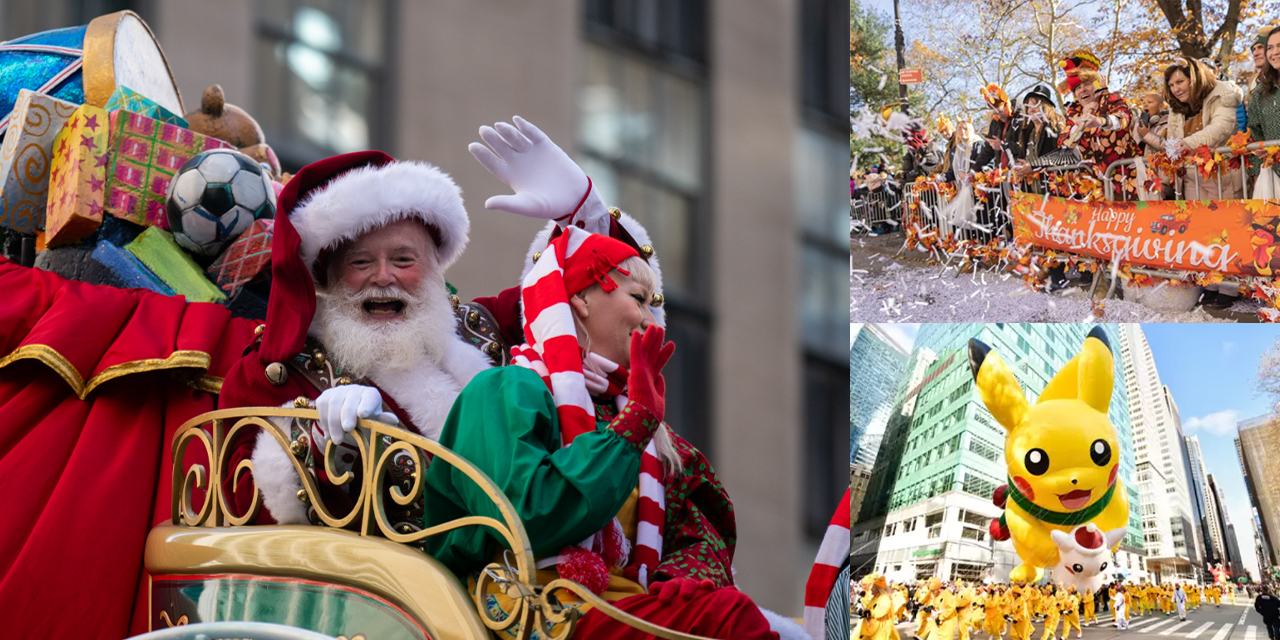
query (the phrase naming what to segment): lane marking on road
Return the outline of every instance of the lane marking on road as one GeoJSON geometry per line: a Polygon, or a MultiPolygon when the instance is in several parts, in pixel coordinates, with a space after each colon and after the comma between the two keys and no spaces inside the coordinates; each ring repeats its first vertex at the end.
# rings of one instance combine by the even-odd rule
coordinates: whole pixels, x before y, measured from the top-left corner
{"type": "Polygon", "coordinates": [[[1207,622],[1202,625],[1186,635],[1187,640],[1193,640],[1198,637],[1208,629],[1213,626],[1214,622],[1207,622]]]}
{"type": "Polygon", "coordinates": [[[1228,623],[1215,634],[1212,640],[1223,640],[1228,637],[1234,625],[1228,623]]]}
{"type": "Polygon", "coordinates": [[[1257,627],[1254,625],[1249,625],[1246,629],[1245,636],[1245,640],[1256,640],[1257,634],[1257,627]]]}
{"type": "Polygon", "coordinates": [[[1177,619],[1165,619],[1146,627],[1144,627],[1143,632],[1145,633],[1153,631],[1156,629],[1176,620],[1177,619]]]}
{"type": "Polygon", "coordinates": [[[1157,618],[1151,617],[1145,617],[1137,618],[1129,617],[1130,622],[1129,627],[1134,628],[1138,626],[1144,625],[1157,620],[1157,618]]]}
{"type": "Polygon", "coordinates": [[[1192,623],[1189,619],[1188,621],[1183,621],[1163,631],[1160,635],[1165,636],[1172,635],[1175,631],[1192,623]]]}
{"type": "Polygon", "coordinates": [[[1241,615],[1237,623],[1237,625],[1242,625],[1245,621],[1248,612],[1247,608],[1241,615]]]}

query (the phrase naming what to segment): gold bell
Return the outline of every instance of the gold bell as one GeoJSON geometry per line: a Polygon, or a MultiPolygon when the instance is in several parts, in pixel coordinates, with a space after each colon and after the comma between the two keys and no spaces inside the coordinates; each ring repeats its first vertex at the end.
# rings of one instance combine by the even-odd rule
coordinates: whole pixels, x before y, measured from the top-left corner
{"type": "Polygon", "coordinates": [[[500,358],[501,352],[501,348],[497,342],[490,342],[485,346],[484,350],[490,357],[496,361],[500,358]]]}
{"type": "Polygon", "coordinates": [[[616,207],[610,207],[608,210],[609,215],[616,220],[620,219],[621,213],[620,209],[616,207]]]}
{"type": "Polygon", "coordinates": [[[326,357],[324,353],[320,351],[315,351],[311,356],[311,361],[313,365],[319,368],[324,366],[326,359],[326,357]]]}
{"type": "Polygon", "coordinates": [[[254,330],[253,334],[255,338],[260,337],[264,333],[265,329],[265,324],[261,325],[258,325],[254,330]]]}
{"type": "Polygon", "coordinates": [[[660,293],[655,292],[652,297],[652,300],[650,306],[655,308],[659,308],[663,306],[665,300],[664,296],[660,293]]]}
{"type": "Polygon", "coordinates": [[[460,304],[460,298],[456,295],[450,295],[449,298],[452,308],[457,309],[460,304]]]}
{"type": "Polygon", "coordinates": [[[310,399],[304,396],[298,396],[294,401],[294,408],[311,408],[312,404],[310,399]]]}
{"type": "Polygon", "coordinates": [[[474,328],[478,326],[480,319],[480,314],[476,311],[472,311],[467,314],[467,323],[469,327],[474,328]]]}
{"type": "Polygon", "coordinates": [[[296,496],[298,501],[306,504],[310,504],[310,499],[309,495],[305,489],[302,489],[297,492],[296,496]]]}
{"type": "Polygon", "coordinates": [[[299,436],[299,438],[291,443],[290,448],[291,452],[297,457],[302,457],[307,451],[309,447],[309,438],[304,434],[299,436]]]}
{"type": "Polygon", "coordinates": [[[539,259],[541,255],[541,252],[535,252],[533,255],[533,262],[536,263],[539,259]]]}
{"type": "Polygon", "coordinates": [[[350,385],[354,382],[351,378],[343,376],[337,379],[334,386],[341,386],[350,385]]]}
{"type": "Polygon", "coordinates": [[[647,260],[655,253],[651,245],[642,245],[639,249],[641,257],[647,260]]]}
{"type": "Polygon", "coordinates": [[[265,375],[269,382],[274,386],[281,386],[287,380],[287,371],[285,365],[279,362],[274,362],[267,365],[265,369],[265,375]]]}

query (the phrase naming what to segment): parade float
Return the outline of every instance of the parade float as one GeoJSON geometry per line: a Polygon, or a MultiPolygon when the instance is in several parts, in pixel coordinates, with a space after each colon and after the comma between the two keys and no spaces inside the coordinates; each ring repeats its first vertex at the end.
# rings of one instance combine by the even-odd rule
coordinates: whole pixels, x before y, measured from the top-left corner
{"type": "MultiPolygon", "coordinates": [[[[316,460],[308,443],[271,419],[317,419],[313,408],[217,408],[223,378],[261,333],[271,278],[271,250],[277,198],[288,179],[255,121],[211,86],[197,109],[187,112],[160,48],[144,22],[130,11],[99,17],[86,26],[41,33],[0,44],[0,219],[5,259],[0,261],[0,401],[6,420],[0,430],[0,490],[7,496],[5,529],[0,535],[0,601],[23,614],[13,630],[31,637],[122,637],[180,626],[237,621],[281,624],[337,637],[469,639],[536,636],[554,624],[558,638],[572,637],[579,610],[565,603],[582,601],[635,629],[663,638],[690,638],[627,614],[576,582],[563,579],[539,585],[525,525],[504,493],[470,462],[428,438],[364,419],[350,435],[361,453],[358,484],[351,472],[336,474],[332,440],[316,460]],[[297,495],[319,518],[313,525],[253,525],[261,505],[256,485],[247,512],[228,507],[252,479],[252,461],[231,459],[228,443],[249,428],[260,428],[288,452],[302,488],[297,495]],[[495,517],[468,516],[425,529],[409,525],[403,514],[420,512],[426,465],[450,464],[490,498],[495,517]],[[485,527],[507,550],[471,591],[441,563],[420,550],[426,540],[462,527],[485,527]],[[314,473],[317,466],[353,497],[354,507],[341,516],[326,510],[314,473]],[[477,594],[502,592],[511,604],[497,611],[477,594]]],[[[504,356],[480,312],[452,298],[463,337],[500,363],[504,356]]]]}

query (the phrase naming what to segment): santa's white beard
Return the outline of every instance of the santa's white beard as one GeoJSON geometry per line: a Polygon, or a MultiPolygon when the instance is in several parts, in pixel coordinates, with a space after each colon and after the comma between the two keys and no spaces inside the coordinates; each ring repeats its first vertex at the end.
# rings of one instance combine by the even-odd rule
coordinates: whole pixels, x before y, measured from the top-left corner
{"type": "Polygon", "coordinates": [[[398,287],[376,287],[359,292],[350,292],[336,282],[327,292],[317,287],[317,307],[310,333],[322,342],[332,359],[342,367],[344,375],[369,378],[376,372],[406,371],[426,357],[438,363],[444,359],[448,342],[455,333],[456,323],[443,279],[427,277],[417,292],[407,292],[398,287]],[[363,310],[365,300],[394,298],[404,301],[403,317],[393,320],[374,320],[363,310]]]}

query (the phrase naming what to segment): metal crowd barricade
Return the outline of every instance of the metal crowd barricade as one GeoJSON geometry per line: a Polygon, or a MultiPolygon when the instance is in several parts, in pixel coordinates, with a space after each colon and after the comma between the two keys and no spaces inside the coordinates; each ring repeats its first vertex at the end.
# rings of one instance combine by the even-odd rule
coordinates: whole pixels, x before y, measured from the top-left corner
{"type": "Polygon", "coordinates": [[[903,199],[887,184],[884,188],[872,191],[861,191],[851,205],[851,233],[886,233],[900,228],[901,222],[903,199]]]}
{"type": "MultiPolygon", "coordinates": [[[[1252,153],[1241,157],[1242,162],[1240,168],[1224,170],[1222,162],[1217,166],[1212,179],[1204,179],[1196,166],[1189,165],[1173,180],[1174,200],[1216,200],[1249,199],[1251,188],[1247,164],[1252,153]]],[[[1144,191],[1141,179],[1146,172],[1153,170],[1138,162],[1142,158],[1129,158],[1115,161],[1108,166],[1102,177],[1107,200],[1116,201],[1116,184],[1132,177],[1138,180],[1139,196],[1144,191]]],[[[1251,152],[1263,148],[1280,146],[1280,139],[1250,143],[1245,149],[1251,152]]],[[[1221,146],[1212,150],[1229,160],[1233,154],[1230,146],[1221,146]]],[[[1161,199],[1158,193],[1153,199],[1161,199]]]]}

